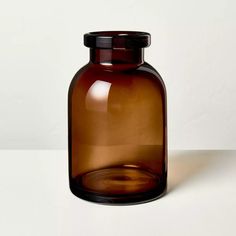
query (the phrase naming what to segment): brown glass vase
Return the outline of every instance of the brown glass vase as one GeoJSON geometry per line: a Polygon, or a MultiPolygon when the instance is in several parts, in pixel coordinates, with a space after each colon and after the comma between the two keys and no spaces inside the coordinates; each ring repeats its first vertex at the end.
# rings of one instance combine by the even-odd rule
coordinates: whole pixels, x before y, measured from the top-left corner
{"type": "Polygon", "coordinates": [[[102,32],[93,32],[84,35],[84,45],[90,48],[90,62],[79,70],[74,77],[69,88],[68,106],[69,140],[69,178],[71,192],[83,199],[95,202],[113,204],[127,204],[144,202],[158,198],[165,192],[167,179],[167,127],[166,104],[166,92],[164,84],[158,72],[151,66],[144,61],[144,48],[150,45],[150,34],[144,32],[122,31],[106,31],[102,32]]]}

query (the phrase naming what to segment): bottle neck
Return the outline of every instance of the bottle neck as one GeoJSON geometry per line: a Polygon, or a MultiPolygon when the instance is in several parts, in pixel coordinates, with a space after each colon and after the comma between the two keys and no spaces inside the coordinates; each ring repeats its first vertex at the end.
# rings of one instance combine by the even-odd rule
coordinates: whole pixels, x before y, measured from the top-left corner
{"type": "Polygon", "coordinates": [[[139,65],[143,63],[144,63],[144,49],[142,48],[128,49],[106,49],[90,48],[90,62],[94,63],[95,64],[109,65],[120,64],[126,64],[139,65]]]}

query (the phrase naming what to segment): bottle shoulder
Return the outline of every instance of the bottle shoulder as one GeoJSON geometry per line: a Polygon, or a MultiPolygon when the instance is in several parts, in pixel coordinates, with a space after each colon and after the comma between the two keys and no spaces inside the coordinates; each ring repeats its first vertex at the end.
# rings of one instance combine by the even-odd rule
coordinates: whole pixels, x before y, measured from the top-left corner
{"type": "Polygon", "coordinates": [[[73,88],[77,82],[80,77],[89,70],[89,63],[87,63],[87,64],[80,68],[75,74],[70,83],[69,88],[69,94],[70,92],[73,88]]]}
{"type": "Polygon", "coordinates": [[[143,63],[138,69],[137,67],[137,71],[142,73],[144,77],[146,77],[150,79],[153,79],[159,82],[160,82],[160,83],[164,89],[165,91],[166,89],[166,87],[164,82],[161,76],[157,70],[151,65],[148,63],[147,62],[143,63]]]}
{"type": "Polygon", "coordinates": [[[134,67],[123,70],[119,69],[113,70],[113,68],[108,66],[102,66],[91,63],[87,64],[80,69],[78,71],[75,75],[70,85],[70,90],[78,84],[78,86],[85,84],[89,86],[93,84],[96,81],[104,81],[112,84],[115,86],[121,84],[128,86],[130,84],[139,84],[139,86],[145,85],[146,86],[154,86],[160,88],[165,94],[166,90],[165,85],[159,73],[149,64],[145,62],[139,66],[134,67]]]}

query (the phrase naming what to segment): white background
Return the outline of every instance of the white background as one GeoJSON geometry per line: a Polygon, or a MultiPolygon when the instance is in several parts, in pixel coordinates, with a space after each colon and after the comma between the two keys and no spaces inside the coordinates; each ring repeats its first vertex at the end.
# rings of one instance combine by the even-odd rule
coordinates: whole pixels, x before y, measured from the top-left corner
{"type": "Polygon", "coordinates": [[[67,92],[69,84],[76,71],[88,61],[88,49],[83,46],[83,34],[89,31],[102,30],[137,30],[150,32],[152,36],[152,46],[146,50],[145,59],[160,72],[167,86],[168,100],[169,149],[236,149],[236,87],[235,76],[236,68],[235,64],[236,46],[236,0],[167,0],[163,1],[155,0],[84,1],[76,0],[71,1],[49,0],[34,1],[30,0],[8,0],[1,3],[0,14],[0,148],[23,149],[50,149],[67,147],[67,92]]]}

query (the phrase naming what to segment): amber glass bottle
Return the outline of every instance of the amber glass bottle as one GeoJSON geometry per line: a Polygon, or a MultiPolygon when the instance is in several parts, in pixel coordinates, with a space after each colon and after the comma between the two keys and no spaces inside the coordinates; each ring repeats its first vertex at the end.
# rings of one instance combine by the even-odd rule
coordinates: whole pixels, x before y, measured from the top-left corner
{"type": "Polygon", "coordinates": [[[84,34],[84,45],[90,48],[90,62],[77,72],[72,81],[69,89],[68,108],[69,136],[69,171],[70,189],[77,196],[83,199],[95,202],[113,204],[127,204],[145,202],[159,197],[165,192],[167,173],[167,139],[166,94],[164,83],[156,70],[144,61],[144,47],[150,46],[150,34],[145,32],[123,31],[103,31],[84,34]]]}

